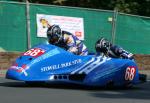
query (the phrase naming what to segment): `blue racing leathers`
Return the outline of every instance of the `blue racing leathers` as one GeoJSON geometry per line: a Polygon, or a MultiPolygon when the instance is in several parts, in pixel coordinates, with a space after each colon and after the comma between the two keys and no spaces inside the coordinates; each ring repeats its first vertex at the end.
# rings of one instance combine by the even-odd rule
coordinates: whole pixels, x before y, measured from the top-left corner
{"type": "Polygon", "coordinates": [[[88,51],[86,47],[81,40],[80,40],[75,36],[69,32],[66,31],[62,31],[62,37],[60,39],[57,43],[52,43],[55,45],[65,49],[66,50],[73,53],[77,55],[87,55],[88,53],[88,51]]]}

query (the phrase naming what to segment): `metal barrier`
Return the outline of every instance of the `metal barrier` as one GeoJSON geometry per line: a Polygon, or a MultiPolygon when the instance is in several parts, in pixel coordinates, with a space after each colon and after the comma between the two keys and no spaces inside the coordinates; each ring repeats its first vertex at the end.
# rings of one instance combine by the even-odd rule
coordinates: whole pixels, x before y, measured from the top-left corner
{"type": "Polygon", "coordinates": [[[149,48],[150,42],[150,18],[148,17],[144,17],[120,13],[115,10],[116,11],[99,10],[95,9],[79,8],[62,6],[46,5],[28,3],[28,5],[25,3],[12,2],[0,1],[0,47],[6,50],[7,51],[24,51],[31,46],[32,46],[38,43],[46,41],[46,38],[41,38],[37,37],[36,29],[36,14],[41,14],[56,15],[63,16],[80,17],[84,19],[85,43],[89,49],[90,51],[94,51],[94,45],[97,39],[103,36],[110,40],[114,43],[123,46],[123,47],[131,52],[138,54],[150,54],[150,46],[149,48]]]}

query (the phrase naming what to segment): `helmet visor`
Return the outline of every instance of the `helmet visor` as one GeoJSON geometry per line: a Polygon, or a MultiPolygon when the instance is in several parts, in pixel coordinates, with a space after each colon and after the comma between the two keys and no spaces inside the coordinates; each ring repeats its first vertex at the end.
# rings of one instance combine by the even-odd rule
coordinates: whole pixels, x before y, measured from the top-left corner
{"type": "Polygon", "coordinates": [[[58,42],[59,38],[60,37],[56,34],[54,35],[52,35],[48,36],[48,39],[54,43],[58,42]]]}

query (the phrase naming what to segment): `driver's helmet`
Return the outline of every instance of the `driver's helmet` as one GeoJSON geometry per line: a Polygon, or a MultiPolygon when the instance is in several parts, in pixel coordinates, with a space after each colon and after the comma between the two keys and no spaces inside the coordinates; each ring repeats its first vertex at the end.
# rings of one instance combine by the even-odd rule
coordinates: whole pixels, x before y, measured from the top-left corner
{"type": "Polygon", "coordinates": [[[60,42],[58,41],[61,39],[62,35],[61,28],[57,25],[53,25],[49,27],[47,31],[47,36],[48,40],[53,42],[54,43],[60,42]]]}
{"type": "Polygon", "coordinates": [[[101,38],[96,42],[95,46],[96,52],[100,52],[106,54],[110,48],[111,44],[108,40],[102,37],[103,38],[101,38]]]}

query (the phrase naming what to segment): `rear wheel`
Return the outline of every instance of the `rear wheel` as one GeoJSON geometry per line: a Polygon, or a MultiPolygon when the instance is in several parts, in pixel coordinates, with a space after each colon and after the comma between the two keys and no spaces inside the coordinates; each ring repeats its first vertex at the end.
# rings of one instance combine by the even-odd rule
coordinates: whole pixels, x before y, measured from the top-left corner
{"type": "Polygon", "coordinates": [[[142,82],[146,82],[147,78],[147,75],[143,74],[139,74],[139,80],[142,82]]]}

